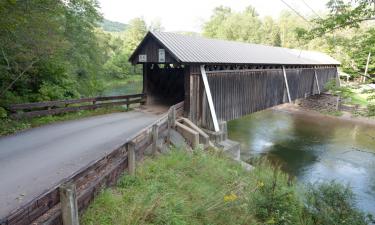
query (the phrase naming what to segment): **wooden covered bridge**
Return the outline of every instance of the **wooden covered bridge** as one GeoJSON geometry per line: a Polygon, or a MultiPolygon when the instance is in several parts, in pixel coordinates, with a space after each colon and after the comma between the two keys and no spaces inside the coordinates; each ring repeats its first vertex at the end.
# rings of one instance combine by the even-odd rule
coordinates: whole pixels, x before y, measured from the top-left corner
{"type": "Polygon", "coordinates": [[[147,94],[147,104],[173,104],[184,100],[184,115],[199,126],[215,131],[219,131],[219,121],[227,121],[280,104],[323,92],[325,85],[331,79],[338,79],[337,67],[340,63],[327,55],[318,52],[306,51],[261,45],[188,36],[173,33],[159,32],[149,32],[131,56],[129,60],[134,64],[143,64],[143,92],[147,94]]]}

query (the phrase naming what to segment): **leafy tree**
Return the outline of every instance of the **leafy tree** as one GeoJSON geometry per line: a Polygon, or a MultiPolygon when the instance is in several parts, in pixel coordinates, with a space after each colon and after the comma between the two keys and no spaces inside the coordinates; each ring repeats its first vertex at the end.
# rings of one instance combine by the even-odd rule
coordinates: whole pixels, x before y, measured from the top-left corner
{"type": "Polygon", "coordinates": [[[127,51],[132,52],[137,47],[140,42],[144,37],[147,31],[147,26],[145,21],[141,18],[134,18],[136,19],[132,19],[129,23],[129,27],[125,32],[125,46],[127,51]]]}
{"type": "Polygon", "coordinates": [[[329,0],[327,4],[327,8],[329,9],[329,14],[324,18],[317,18],[312,21],[316,23],[316,27],[306,32],[306,30],[301,30],[301,35],[303,35],[307,38],[312,38],[322,36],[327,33],[332,32],[338,29],[351,28],[360,28],[361,24],[365,21],[375,20],[375,0],[357,0],[353,1],[337,0],[329,0]]]}
{"type": "Polygon", "coordinates": [[[261,31],[263,35],[263,38],[262,43],[268,45],[277,46],[281,46],[281,39],[280,30],[278,24],[272,19],[273,18],[268,16],[264,18],[262,25],[261,31]]]}
{"type": "Polygon", "coordinates": [[[221,25],[232,13],[231,9],[229,7],[219,6],[214,9],[213,14],[210,19],[210,20],[205,23],[203,27],[203,35],[209,37],[218,37],[218,33],[217,33],[221,26],[221,25]]]}
{"type": "Polygon", "coordinates": [[[0,2],[0,27],[2,31],[0,38],[0,85],[1,105],[23,101],[33,101],[77,97],[81,95],[91,95],[101,86],[99,77],[101,66],[108,56],[105,50],[105,43],[99,43],[98,36],[100,32],[96,31],[96,26],[101,19],[101,15],[98,11],[98,4],[96,0],[72,0],[60,1],[48,0],[18,1],[6,0],[0,2]]]}

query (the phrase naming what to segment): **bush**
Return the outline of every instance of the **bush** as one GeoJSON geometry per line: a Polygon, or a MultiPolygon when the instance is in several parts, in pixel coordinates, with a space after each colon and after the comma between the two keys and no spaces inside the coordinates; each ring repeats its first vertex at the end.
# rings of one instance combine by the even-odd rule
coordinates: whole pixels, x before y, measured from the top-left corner
{"type": "Polygon", "coordinates": [[[254,171],[252,172],[255,179],[257,179],[257,190],[253,193],[249,193],[251,201],[250,206],[250,212],[255,214],[255,215],[262,223],[269,224],[276,224],[280,225],[287,224],[299,224],[299,217],[302,208],[302,204],[297,195],[296,186],[293,180],[290,180],[288,176],[279,169],[275,169],[270,166],[270,163],[262,161],[262,162],[256,164],[254,171]]]}
{"type": "Polygon", "coordinates": [[[367,106],[368,113],[367,111],[368,115],[369,116],[371,116],[369,117],[374,116],[375,116],[375,104],[371,104],[367,106]]]}
{"type": "Polygon", "coordinates": [[[8,115],[7,116],[7,112],[4,108],[0,107],[0,119],[6,119],[8,115]]]}
{"type": "Polygon", "coordinates": [[[355,197],[350,187],[334,182],[326,183],[311,184],[307,186],[307,190],[305,194],[305,200],[306,204],[305,208],[305,212],[308,217],[311,218],[311,224],[318,225],[330,225],[334,224],[347,225],[367,225],[370,221],[371,217],[366,217],[365,214],[356,209],[355,202],[355,197]]]}
{"type": "Polygon", "coordinates": [[[330,91],[333,95],[339,96],[342,98],[346,99],[352,97],[354,93],[349,87],[342,87],[344,86],[339,87],[335,79],[333,79],[326,83],[325,88],[330,91]]]}

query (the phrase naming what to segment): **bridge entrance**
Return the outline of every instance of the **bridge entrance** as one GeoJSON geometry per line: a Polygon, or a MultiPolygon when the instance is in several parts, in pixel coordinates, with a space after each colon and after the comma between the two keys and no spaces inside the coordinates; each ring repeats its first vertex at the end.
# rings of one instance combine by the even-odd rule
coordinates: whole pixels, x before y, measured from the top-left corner
{"type": "Polygon", "coordinates": [[[184,79],[184,67],[180,65],[166,64],[144,64],[143,70],[144,68],[143,92],[147,94],[147,105],[171,106],[185,100],[184,99],[185,92],[184,79]]]}

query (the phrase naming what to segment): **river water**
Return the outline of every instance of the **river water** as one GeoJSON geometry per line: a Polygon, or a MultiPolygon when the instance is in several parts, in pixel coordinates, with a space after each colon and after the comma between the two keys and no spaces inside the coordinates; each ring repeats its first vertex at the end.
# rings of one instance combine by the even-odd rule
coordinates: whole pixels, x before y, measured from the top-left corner
{"type": "Polygon", "coordinates": [[[282,168],[287,173],[296,177],[299,182],[314,182],[335,180],[344,184],[349,184],[356,195],[358,207],[375,215],[375,127],[368,126],[323,116],[294,113],[271,109],[259,112],[228,123],[229,138],[241,143],[241,156],[244,160],[254,157],[265,157],[282,168]]]}
{"type": "Polygon", "coordinates": [[[140,81],[136,81],[138,82],[131,82],[121,85],[115,87],[111,87],[103,91],[103,96],[112,96],[123,95],[134,94],[138,94],[142,92],[142,82],[140,81]]]}

